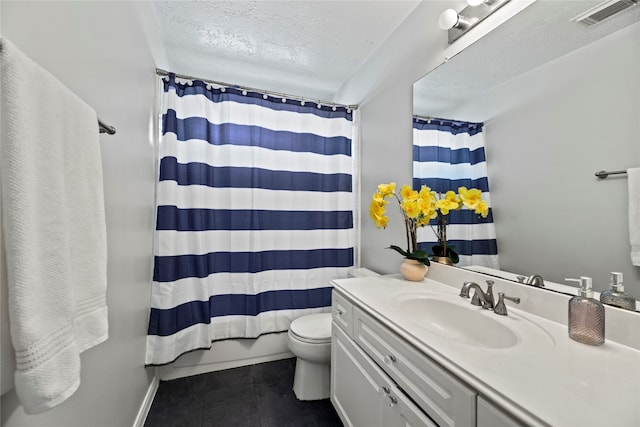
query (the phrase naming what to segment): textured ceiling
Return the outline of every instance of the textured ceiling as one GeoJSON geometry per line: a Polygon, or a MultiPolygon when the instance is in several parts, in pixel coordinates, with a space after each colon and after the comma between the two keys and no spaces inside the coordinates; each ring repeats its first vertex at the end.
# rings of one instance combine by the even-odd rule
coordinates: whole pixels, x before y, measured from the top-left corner
{"type": "Polygon", "coordinates": [[[400,0],[382,1],[324,1],[316,0],[276,1],[270,0],[252,1],[153,1],[169,63],[173,72],[315,99],[332,101],[341,86],[421,2],[400,0]]]}
{"type": "Polygon", "coordinates": [[[485,121],[491,119],[494,112],[483,101],[483,95],[500,84],[549,62],[618,30],[640,21],[640,6],[634,6],[602,22],[590,27],[575,23],[571,19],[600,4],[604,0],[538,0],[492,32],[414,84],[414,113],[424,116],[446,117],[472,121],[485,121]],[[465,112],[463,117],[459,116],[461,110],[465,112]]]}

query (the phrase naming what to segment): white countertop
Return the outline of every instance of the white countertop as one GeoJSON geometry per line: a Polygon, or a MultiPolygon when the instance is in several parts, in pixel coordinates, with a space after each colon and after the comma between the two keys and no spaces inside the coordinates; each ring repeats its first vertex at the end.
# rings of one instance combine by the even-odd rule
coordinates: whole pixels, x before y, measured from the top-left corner
{"type": "MultiPolygon", "coordinates": [[[[602,346],[594,347],[575,342],[568,337],[566,325],[519,309],[508,302],[509,316],[499,316],[490,311],[471,306],[483,315],[502,323],[518,335],[518,344],[507,348],[496,349],[466,344],[434,333],[421,327],[421,319],[402,313],[394,302],[402,298],[433,296],[451,300],[452,296],[466,304],[471,303],[457,296],[461,284],[456,281],[447,285],[442,282],[443,270],[441,266],[434,266],[440,272],[433,275],[442,281],[430,280],[431,270],[422,282],[408,282],[393,276],[369,277],[337,280],[333,282],[336,289],[460,379],[525,422],[532,425],[617,427],[640,427],[640,350],[608,340],[602,346]]],[[[502,291],[497,282],[493,291],[502,291]]],[[[522,288],[524,299],[529,290],[522,288]]],[[[423,322],[430,314],[425,312],[423,322]]],[[[559,302],[550,305],[558,307],[559,302]]]]}

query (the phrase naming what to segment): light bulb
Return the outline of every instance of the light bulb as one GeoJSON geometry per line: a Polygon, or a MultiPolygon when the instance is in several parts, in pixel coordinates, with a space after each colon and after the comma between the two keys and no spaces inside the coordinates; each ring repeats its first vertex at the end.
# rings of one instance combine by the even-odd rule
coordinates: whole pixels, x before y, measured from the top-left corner
{"type": "Polygon", "coordinates": [[[442,12],[438,20],[439,26],[442,30],[448,30],[455,27],[458,22],[458,13],[453,9],[447,9],[442,12]]]}

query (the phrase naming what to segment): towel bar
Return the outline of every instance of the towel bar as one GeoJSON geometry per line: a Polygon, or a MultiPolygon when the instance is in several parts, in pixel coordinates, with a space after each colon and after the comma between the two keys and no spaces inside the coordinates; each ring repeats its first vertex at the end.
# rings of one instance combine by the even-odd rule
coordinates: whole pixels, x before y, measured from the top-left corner
{"type": "Polygon", "coordinates": [[[602,170],[595,173],[595,176],[599,178],[600,179],[604,179],[611,175],[626,174],[627,172],[626,170],[610,171],[606,171],[602,170]]]}
{"type": "Polygon", "coordinates": [[[99,119],[98,118],[99,133],[108,133],[106,134],[112,135],[116,133],[116,129],[112,126],[106,124],[99,119]]]}

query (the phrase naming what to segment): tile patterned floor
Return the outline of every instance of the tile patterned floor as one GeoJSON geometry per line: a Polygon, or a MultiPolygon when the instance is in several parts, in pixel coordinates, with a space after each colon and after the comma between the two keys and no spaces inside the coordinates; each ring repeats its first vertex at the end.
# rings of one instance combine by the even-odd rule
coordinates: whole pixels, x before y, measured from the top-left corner
{"type": "Polygon", "coordinates": [[[295,365],[295,358],[277,361],[161,382],[157,393],[145,423],[145,427],[283,427],[343,427],[329,400],[305,402],[298,401],[292,390],[295,365]]]}

